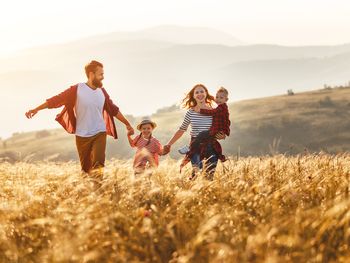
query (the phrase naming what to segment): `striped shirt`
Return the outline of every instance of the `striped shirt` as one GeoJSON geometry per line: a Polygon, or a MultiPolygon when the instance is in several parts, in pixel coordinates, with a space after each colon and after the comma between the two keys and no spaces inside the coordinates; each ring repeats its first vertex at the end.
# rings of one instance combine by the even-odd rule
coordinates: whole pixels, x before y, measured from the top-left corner
{"type": "Polygon", "coordinates": [[[212,116],[208,116],[198,113],[191,109],[190,109],[186,112],[182,125],[180,126],[180,130],[186,131],[189,125],[191,125],[191,129],[190,133],[191,137],[197,137],[198,134],[203,131],[207,131],[210,130],[212,123],[212,116]]]}

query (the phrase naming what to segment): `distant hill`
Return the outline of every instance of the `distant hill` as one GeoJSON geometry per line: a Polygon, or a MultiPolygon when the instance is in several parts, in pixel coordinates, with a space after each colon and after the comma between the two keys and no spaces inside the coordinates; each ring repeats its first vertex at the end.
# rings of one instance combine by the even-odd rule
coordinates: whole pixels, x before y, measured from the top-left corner
{"type": "Polygon", "coordinates": [[[197,83],[204,83],[212,93],[217,87],[222,85],[229,89],[232,101],[284,94],[288,88],[299,92],[322,88],[323,84],[339,85],[349,80],[350,72],[350,44],[333,46],[312,46],[288,47],[273,45],[244,45],[233,36],[216,30],[205,28],[187,28],[172,26],[163,26],[134,32],[117,32],[94,36],[62,44],[45,46],[25,50],[12,57],[0,60],[0,85],[1,95],[8,103],[0,105],[0,112],[11,112],[11,115],[1,114],[0,121],[8,124],[1,128],[2,136],[10,134],[15,130],[23,131],[56,127],[46,118],[38,118],[29,122],[22,117],[27,108],[35,106],[71,85],[85,80],[83,66],[91,59],[101,60],[105,66],[105,76],[104,85],[123,113],[137,115],[154,113],[158,109],[179,102],[185,93],[197,83]],[[161,98],[148,102],[155,96],[161,98]],[[13,119],[18,120],[14,124],[13,119]]]}
{"type": "MultiPolygon", "coordinates": [[[[165,41],[170,43],[179,44],[218,44],[230,46],[234,46],[246,44],[242,41],[229,34],[219,30],[205,27],[186,27],[171,25],[163,25],[159,26],[153,27],[147,29],[128,32],[120,32],[110,33],[99,36],[101,42],[117,41],[130,40],[146,40],[165,41]]],[[[96,41],[96,37],[89,37],[84,40],[83,38],[84,42],[89,40],[96,41]]]]}
{"type": "MultiPolygon", "coordinates": [[[[312,152],[326,151],[332,153],[336,153],[350,150],[350,88],[328,88],[309,92],[297,93],[291,96],[285,95],[233,102],[229,104],[232,123],[232,135],[222,142],[225,153],[231,156],[261,155],[278,153],[293,154],[301,153],[306,150],[312,152]]],[[[10,160],[73,160],[77,159],[75,147],[74,136],[67,134],[62,128],[53,130],[14,134],[11,138],[0,144],[0,157],[10,160]]],[[[182,122],[184,111],[175,106],[159,109],[151,118],[159,124],[154,134],[162,143],[166,143],[178,128],[182,122]]],[[[118,131],[120,139],[116,141],[109,137],[108,143],[107,158],[130,158],[133,153],[127,143],[124,129],[118,122],[118,131]]],[[[171,156],[176,158],[180,157],[176,150],[188,142],[189,138],[187,133],[182,139],[173,146],[171,156]]],[[[127,117],[135,124],[140,121],[132,116],[127,117]]]]}

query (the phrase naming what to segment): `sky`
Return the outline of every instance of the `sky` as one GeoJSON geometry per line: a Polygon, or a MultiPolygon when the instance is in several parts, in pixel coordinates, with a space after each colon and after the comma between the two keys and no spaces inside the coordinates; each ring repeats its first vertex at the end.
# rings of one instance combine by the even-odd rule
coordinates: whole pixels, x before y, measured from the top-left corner
{"type": "Polygon", "coordinates": [[[1,35],[0,50],[0,56],[9,56],[15,51],[29,47],[54,43],[61,43],[87,36],[117,31],[124,31],[137,30],[160,25],[169,24],[185,26],[204,26],[222,30],[231,34],[244,42],[252,44],[259,43],[264,43],[286,45],[327,45],[340,44],[350,42],[350,1],[344,0],[215,0],[178,0],[174,1],[164,0],[131,0],[127,1],[111,0],[92,1],[88,0],[62,0],[58,1],[36,0],[27,1],[23,0],[14,0],[8,1],[0,0],[2,12],[0,19],[0,31],[1,35]]]}

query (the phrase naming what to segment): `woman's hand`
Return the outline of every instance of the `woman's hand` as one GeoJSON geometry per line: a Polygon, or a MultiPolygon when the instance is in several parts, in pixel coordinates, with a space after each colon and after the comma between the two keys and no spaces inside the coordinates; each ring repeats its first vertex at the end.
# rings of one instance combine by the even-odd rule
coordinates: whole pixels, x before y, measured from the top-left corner
{"type": "Polygon", "coordinates": [[[221,140],[225,139],[226,137],[226,135],[222,132],[220,132],[216,134],[215,137],[216,139],[221,140]]]}
{"type": "Polygon", "coordinates": [[[165,155],[169,153],[170,152],[171,146],[169,145],[164,145],[162,155],[165,155]]]}

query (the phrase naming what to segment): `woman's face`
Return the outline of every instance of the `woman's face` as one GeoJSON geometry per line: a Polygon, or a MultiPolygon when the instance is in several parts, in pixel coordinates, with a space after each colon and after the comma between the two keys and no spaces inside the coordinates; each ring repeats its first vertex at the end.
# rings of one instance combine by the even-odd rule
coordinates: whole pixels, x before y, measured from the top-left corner
{"type": "Polygon", "coordinates": [[[207,94],[204,88],[200,86],[198,87],[196,87],[194,91],[194,99],[196,100],[197,104],[205,102],[205,100],[207,96],[207,94]]]}

